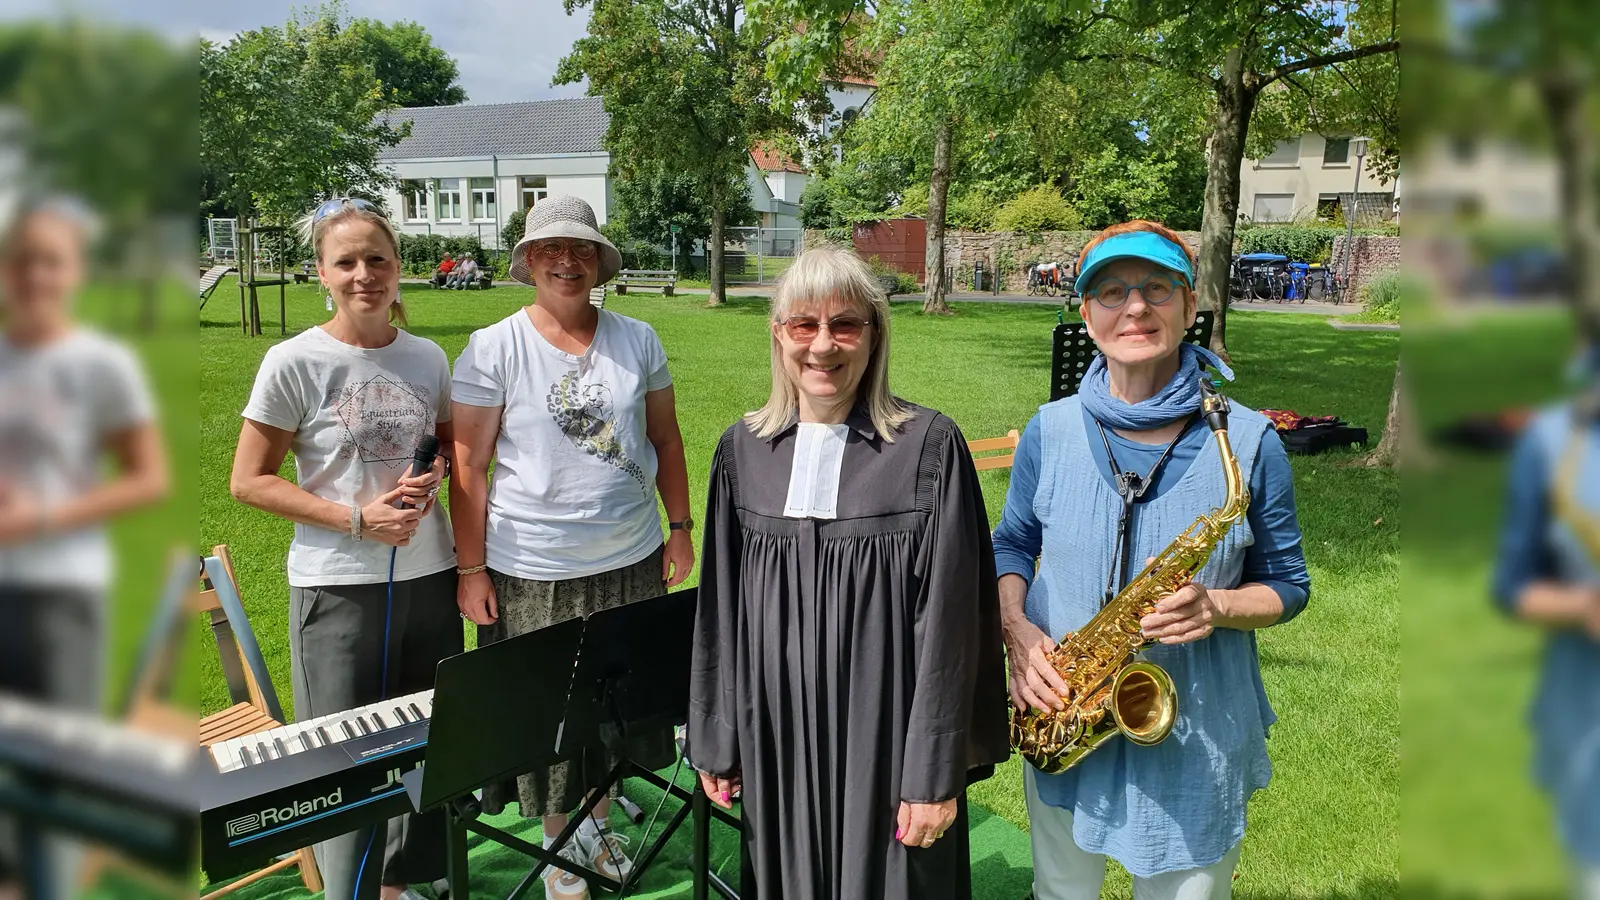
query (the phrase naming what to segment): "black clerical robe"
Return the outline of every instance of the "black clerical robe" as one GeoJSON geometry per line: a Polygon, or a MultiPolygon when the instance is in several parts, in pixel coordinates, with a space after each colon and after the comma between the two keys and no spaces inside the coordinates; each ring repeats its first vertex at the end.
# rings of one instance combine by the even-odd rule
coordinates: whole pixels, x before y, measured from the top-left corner
{"type": "Polygon", "coordinates": [[[797,427],[763,441],[738,422],[722,436],[713,462],[703,545],[686,756],[701,771],[742,777],[747,866],[755,897],[841,900],[971,897],[965,790],[1008,756],[1007,701],[995,568],[984,502],[969,452],[954,422],[933,410],[919,408],[890,444],[860,410],[849,419],[834,520],[785,517],[797,427]],[[931,848],[906,848],[894,839],[900,802],[936,802],[958,797],[959,818],[931,848]]]}

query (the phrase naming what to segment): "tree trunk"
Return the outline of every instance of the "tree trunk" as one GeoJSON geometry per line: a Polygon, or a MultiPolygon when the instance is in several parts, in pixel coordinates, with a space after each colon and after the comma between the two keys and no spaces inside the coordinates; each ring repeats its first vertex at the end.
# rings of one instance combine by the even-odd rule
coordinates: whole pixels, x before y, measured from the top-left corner
{"type": "Polygon", "coordinates": [[[1197,281],[1198,307],[1215,311],[1215,320],[1209,347],[1226,361],[1225,330],[1231,257],[1239,203],[1240,173],[1246,136],[1256,97],[1255,90],[1245,83],[1241,52],[1236,48],[1229,52],[1215,85],[1217,107],[1211,135],[1208,140],[1207,167],[1197,281]]]}
{"type": "Polygon", "coordinates": [[[1365,459],[1366,465],[1373,467],[1393,467],[1399,464],[1401,457],[1402,395],[1401,363],[1397,359],[1396,372],[1384,428],[1379,444],[1365,459]]]}
{"type": "Polygon", "coordinates": [[[1591,344],[1600,346],[1600,204],[1595,177],[1598,164],[1596,142],[1589,119],[1587,81],[1580,72],[1558,63],[1554,70],[1539,79],[1540,94],[1553,134],[1557,158],[1562,220],[1571,280],[1570,303],[1584,335],[1591,344]]]}
{"type": "Polygon", "coordinates": [[[726,215],[723,187],[720,183],[713,187],[711,194],[712,204],[711,226],[706,248],[706,254],[710,287],[708,305],[713,306],[723,304],[725,297],[725,277],[724,254],[726,215]]]}
{"type": "Polygon", "coordinates": [[[924,314],[950,315],[951,311],[945,300],[944,267],[944,237],[948,190],[950,181],[950,159],[953,125],[947,118],[936,128],[928,203],[925,263],[926,283],[924,314]]]}

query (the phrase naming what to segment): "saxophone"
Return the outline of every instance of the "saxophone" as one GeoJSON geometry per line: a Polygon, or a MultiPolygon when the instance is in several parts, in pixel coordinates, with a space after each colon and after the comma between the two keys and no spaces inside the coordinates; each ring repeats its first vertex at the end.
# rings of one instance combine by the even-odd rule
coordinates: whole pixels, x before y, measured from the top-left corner
{"type": "Polygon", "coordinates": [[[1135,657],[1154,641],[1143,636],[1139,620],[1152,612],[1157,602],[1188,584],[1233,525],[1245,516],[1251,499],[1227,435],[1228,401],[1201,375],[1202,413],[1214,434],[1226,479],[1226,498],[1222,507],[1203,515],[1140,571],[1115,597],[1078,631],[1068,634],[1049,655],[1049,662],[1069,687],[1063,710],[1011,710],[1010,736],[1012,747],[1038,770],[1049,773],[1064,772],[1118,733],[1144,747],[1161,742],[1174,726],[1178,701],[1171,677],[1158,666],[1135,657]]]}
{"type": "Polygon", "coordinates": [[[1600,411],[1600,397],[1588,395],[1575,405],[1572,426],[1550,493],[1551,510],[1554,517],[1568,527],[1594,560],[1600,561],[1600,520],[1585,510],[1577,497],[1578,471],[1587,447],[1587,438],[1600,411]]]}

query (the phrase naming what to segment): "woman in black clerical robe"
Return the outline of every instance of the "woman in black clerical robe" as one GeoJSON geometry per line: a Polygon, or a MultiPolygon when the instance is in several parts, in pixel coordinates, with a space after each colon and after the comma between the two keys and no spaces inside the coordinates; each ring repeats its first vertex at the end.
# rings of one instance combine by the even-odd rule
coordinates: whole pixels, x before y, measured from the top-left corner
{"type": "Polygon", "coordinates": [[[742,897],[846,900],[971,897],[965,790],[1007,757],[1006,691],[994,564],[984,501],[964,438],[949,417],[894,398],[888,390],[889,308],[869,269],[852,253],[823,247],[803,254],[783,276],[771,316],[773,387],[769,402],[725,431],[712,464],[703,549],[686,753],[711,800],[725,807],[740,793],[746,852],[742,897]]]}

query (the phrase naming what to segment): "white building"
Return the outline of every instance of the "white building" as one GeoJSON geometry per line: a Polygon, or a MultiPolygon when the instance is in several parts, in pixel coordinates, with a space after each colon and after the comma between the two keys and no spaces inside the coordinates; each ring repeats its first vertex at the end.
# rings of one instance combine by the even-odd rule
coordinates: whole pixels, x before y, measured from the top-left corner
{"type": "MultiPolygon", "coordinates": [[[[514,103],[411,108],[390,112],[390,121],[411,121],[411,135],[379,156],[390,166],[399,182],[384,198],[402,232],[414,234],[477,235],[485,247],[498,247],[501,227],[512,210],[529,207],[551,193],[576,195],[591,204],[601,225],[610,219],[614,200],[609,155],[602,143],[609,123],[601,98],[588,97],[514,103]]],[[[765,229],[800,229],[798,201],[806,183],[806,172],[798,163],[757,147],[745,169],[752,205],[765,229]]]]}
{"type": "Polygon", "coordinates": [[[1390,218],[1393,214],[1393,185],[1382,183],[1367,167],[1357,176],[1349,137],[1327,137],[1309,132],[1298,138],[1282,142],[1265,159],[1245,159],[1241,165],[1239,215],[1257,222],[1285,222],[1332,218],[1335,211],[1348,202],[1353,190],[1358,196],[1358,218],[1390,218]]]}
{"type": "Polygon", "coordinates": [[[609,122],[599,97],[513,103],[409,108],[389,113],[391,121],[411,121],[412,134],[380,155],[400,181],[385,198],[401,231],[414,234],[477,235],[485,247],[496,247],[506,215],[518,208],[526,208],[550,193],[580,196],[594,208],[598,221],[604,225],[611,211],[612,193],[608,170],[610,157],[601,144],[609,122]]]}
{"type": "Polygon", "coordinates": [[[1552,154],[1500,139],[1435,137],[1424,142],[1416,156],[1417,164],[1407,169],[1410,192],[1409,210],[1448,219],[1480,219],[1510,223],[1542,224],[1556,221],[1560,213],[1559,167],[1552,154]]]}

